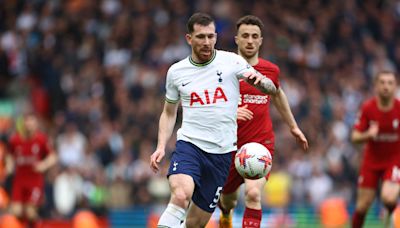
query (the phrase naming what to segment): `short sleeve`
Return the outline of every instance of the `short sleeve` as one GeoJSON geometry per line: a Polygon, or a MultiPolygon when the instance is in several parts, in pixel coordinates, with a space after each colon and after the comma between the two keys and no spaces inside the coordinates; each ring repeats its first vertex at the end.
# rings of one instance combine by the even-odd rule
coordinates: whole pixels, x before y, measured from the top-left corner
{"type": "Polygon", "coordinates": [[[52,147],[50,140],[48,140],[47,136],[44,134],[39,134],[38,136],[38,140],[40,143],[41,147],[42,155],[45,157],[53,151],[49,148],[53,148],[52,147]]]}
{"type": "Polygon", "coordinates": [[[172,69],[168,70],[166,78],[166,101],[170,103],[177,103],[180,99],[179,92],[177,87],[174,83],[174,77],[172,71],[170,70],[172,69]]]}
{"type": "Polygon", "coordinates": [[[369,119],[368,117],[366,105],[363,105],[358,113],[357,112],[357,117],[354,125],[353,128],[354,129],[359,131],[362,132],[366,130],[367,130],[369,123],[369,119]]]}
{"type": "Polygon", "coordinates": [[[262,59],[259,59],[259,65],[258,63],[255,67],[255,70],[259,71],[262,74],[271,80],[274,84],[276,88],[279,88],[280,86],[280,80],[279,82],[280,76],[280,70],[278,66],[272,63],[262,59]]]}
{"type": "Polygon", "coordinates": [[[233,61],[235,65],[234,64],[235,74],[238,78],[241,78],[244,73],[249,72],[256,72],[256,70],[249,64],[247,62],[244,58],[236,54],[234,54],[234,61],[233,61]]]}

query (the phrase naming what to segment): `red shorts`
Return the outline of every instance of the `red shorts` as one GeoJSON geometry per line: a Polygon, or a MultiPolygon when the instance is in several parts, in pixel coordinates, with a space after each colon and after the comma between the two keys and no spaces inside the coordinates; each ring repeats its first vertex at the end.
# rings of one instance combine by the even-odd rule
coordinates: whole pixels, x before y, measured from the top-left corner
{"type": "Polygon", "coordinates": [[[14,178],[12,186],[12,190],[11,199],[12,202],[16,202],[24,204],[32,204],[36,206],[38,206],[42,203],[44,191],[44,183],[42,179],[30,179],[27,177],[23,178],[14,178]]]}
{"type": "MultiPolygon", "coordinates": [[[[223,188],[222,192],[225,194],[230,194],[236,191],[240,186],[240,185],[244,183],[244,179],[236,170],[234,161],[236,153],[232,153],[232,160],[230,168],[228,177],[223,188]]],[[[267,147],[267,148],[270,152],[273,158],[274,150],[274,145],[272,144],[266,144],[268,145],[262,144],[267,147]]],[[[269,172],[265,178],[268,180],[270,174],[269,172]]]]}
{"type": "Polygon", "coordinates": [[[360,169],[359,174],[358,185],[359,187],[368,188],[376,188],[378,185],[380,180],[383,180],[381,181],[387,180],[398,183],[400,184],[400,167],[395,165],[392,165],[385,168],[379,169],[374,169],[368,168],[368,165],[363,165],[360,169]]]}

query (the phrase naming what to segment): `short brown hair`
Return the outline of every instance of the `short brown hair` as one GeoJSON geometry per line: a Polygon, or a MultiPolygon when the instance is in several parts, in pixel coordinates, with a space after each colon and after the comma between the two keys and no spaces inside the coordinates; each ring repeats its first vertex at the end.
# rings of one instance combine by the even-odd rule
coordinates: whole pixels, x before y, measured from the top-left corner
{"type": "Polygon", "coordinates": [[[396,73],[392,71],[388,70],[380,70],[382,71],[378,71],[373,77],[373,81],[376,82],[377,82],[380,76],[384,74],[391,74],[393,75],[395,79],[397,79],[396,77],[396,73]]]}
{"type": "Polygon", "coordinates": [[[205,13],[194,13],[189,19],[187,23],[187,30],[189,34],[193,32],[194,30],[194,25],[197,24],[204,26],[208,26],[209,24],[214,23],[214,19],[209,15],[205,13]]]}
{"type": "Polygon", "coordinates": [[[264,26],[264,25],[261,20],[261,19],[256,16],[252,15],[247,15],[242,17],[237,21],[236,25],[237,31],[242,24],[251,25],[255,25],[259,27],[261,31],[263,30],[264,26]]]}

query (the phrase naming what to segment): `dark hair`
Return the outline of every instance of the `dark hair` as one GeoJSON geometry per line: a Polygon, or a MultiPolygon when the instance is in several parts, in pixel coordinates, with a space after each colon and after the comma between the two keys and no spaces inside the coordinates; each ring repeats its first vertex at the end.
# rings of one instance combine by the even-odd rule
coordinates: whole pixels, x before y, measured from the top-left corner
{"type": "Polygon", "coordinates": [[[187,30],[189,34],[193,32],[194,30],[194,25],[197,24],[204,26],[208,26],[209,24],[214,23],[214,19],[209,15],[205,13],[194,13],[189,19],[187,23],[187,30]]]}
{"type": "Polygon", "coordinates": [[[262,32],[264,25],[261,20],[257,17],[253,15],[247,15],[242,17],[237,21],[236,25],[237,31],[242,24],[251,25],[255,25],[259,27],[262,32]]]}

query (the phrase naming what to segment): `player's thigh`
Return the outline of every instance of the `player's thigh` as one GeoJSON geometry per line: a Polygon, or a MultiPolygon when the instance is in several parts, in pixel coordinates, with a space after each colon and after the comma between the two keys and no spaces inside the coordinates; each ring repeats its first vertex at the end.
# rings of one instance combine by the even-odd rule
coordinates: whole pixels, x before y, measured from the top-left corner
{"type": "Polygon", "coordinates": [[[194,181],[192,177],[186,174],[174,174],[169,176],[169,182],[171,190],[172,196],[176,198],[178,199],[176,200],[184,200],[191,199],[192,196],[194,191],[195,186],[194,181]]]}
{"type": "Polygon", "coordinates": [[[357,191],[357,197],[356,208],[359,210],[364,210],[368,209],[374,200],[376,194],[376,190],[371,188],[365,188],[359,187],[357,191]]]}
{"type": "Polygon", "coordinates": [[[187,215],[185,224],[187,228],[201,228],[206,226],[211,217],[212,213],[204,210],[197,206],[196,204],[192,203],[189,208],[187,215]]]}

